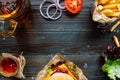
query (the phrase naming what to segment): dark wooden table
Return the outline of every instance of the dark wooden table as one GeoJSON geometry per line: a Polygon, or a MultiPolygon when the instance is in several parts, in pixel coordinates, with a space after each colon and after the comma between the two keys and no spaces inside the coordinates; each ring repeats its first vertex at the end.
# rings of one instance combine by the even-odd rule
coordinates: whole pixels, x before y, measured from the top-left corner
{"type": "MultiPolygon", "coordinates": [[[[31,0],[31,14],[30,19],[31,17],[31,23],[26,25],[20,25],[18,26],[16,31],[12,37],[9,37],[5,39],[4,38],[0,38],[0,53],[6,52],[20,54],[22,51],[27,61],[24,71],[26,78],[25,80],[35,80],[35,78],[37,74],[47,63],[57,52],[61,53],[62,55],[76,63],[78,66],[82,68],[84,73],[88,79],[89,80],[109,80],[109,78],[107,78],[106,74],[101,71],[101,67],[103,63],[103,61],[101,57],[101,52],[102,54],[105,49],[108,44],[113,44],[112,36],[115,35],[120,36],[119,32],[119,28],[118,28],[112,33],[110,33],[107,29],[103,30],[98,29],[96,23],[92,21],[91,12],[91,8],[93,4],[94,0],[83,0],[83,7],[81,12],[77,15],[71,15],[71,14],[67,12],[63,12],[62,17],[59,19],[55,21],[49,20],[44,19],[40,14],[39,11],[39,6],[42,0],[31,0]]],[[[19,80],[15,78],[5,78],[1,76],[0,75],[1,80],[19,80]]]]}

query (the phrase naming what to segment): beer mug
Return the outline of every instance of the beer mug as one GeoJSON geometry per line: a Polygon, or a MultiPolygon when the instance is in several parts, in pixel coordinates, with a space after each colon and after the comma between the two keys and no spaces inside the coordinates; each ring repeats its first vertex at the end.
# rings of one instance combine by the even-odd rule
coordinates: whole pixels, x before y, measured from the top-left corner
{"type": "Polygon", "coordinates": [[[0,36],[5,37],[11,36],[15,31],[16,28],[18,23],[27,17],[30,10],[30,1],[28,0],[0,0],[0,36]]]}

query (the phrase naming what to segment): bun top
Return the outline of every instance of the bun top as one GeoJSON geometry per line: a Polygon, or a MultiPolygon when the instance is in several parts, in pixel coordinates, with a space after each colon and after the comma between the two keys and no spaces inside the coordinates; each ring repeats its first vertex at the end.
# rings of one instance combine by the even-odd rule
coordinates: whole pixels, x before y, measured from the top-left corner
{"type": "Polygon", "coordinates": [[[74,80],[71,76],[65,73],[55,73],[47,80],[74,80]]]}

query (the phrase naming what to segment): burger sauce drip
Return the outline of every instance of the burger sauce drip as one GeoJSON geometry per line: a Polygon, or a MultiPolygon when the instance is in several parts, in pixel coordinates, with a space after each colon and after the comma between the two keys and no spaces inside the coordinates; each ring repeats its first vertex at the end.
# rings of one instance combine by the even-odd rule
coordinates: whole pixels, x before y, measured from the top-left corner
{"type": "Polygon", "coordinates": [[[3,59],[2,62],[1,67],[2,65],[2,71],[5,72],[3,71],[10,73],[14,73],[17,69],[17,65],[15,61],[10,58],[5,58],[7,59],[3,59]]]}

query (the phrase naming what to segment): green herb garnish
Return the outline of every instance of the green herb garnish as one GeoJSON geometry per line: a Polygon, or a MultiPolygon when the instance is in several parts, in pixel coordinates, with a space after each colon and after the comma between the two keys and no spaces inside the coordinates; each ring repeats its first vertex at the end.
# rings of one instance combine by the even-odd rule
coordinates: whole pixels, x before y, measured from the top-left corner
{"type": "Polygon", "coordinates": [[[47,70],[47,73],[50,73],[52,70],[50,66],[47,70]]]}

